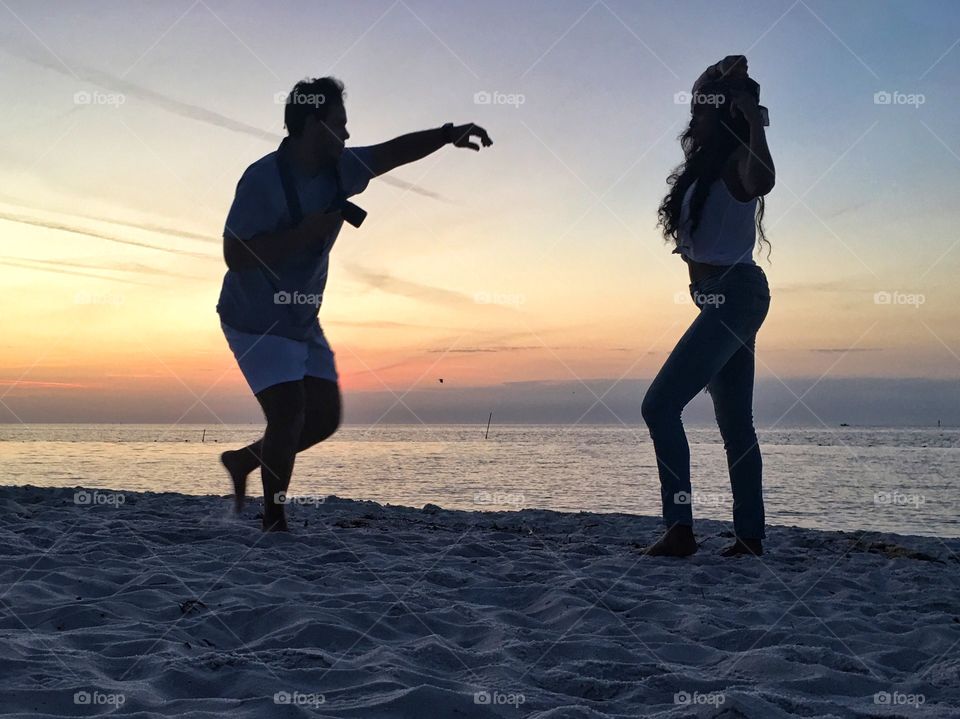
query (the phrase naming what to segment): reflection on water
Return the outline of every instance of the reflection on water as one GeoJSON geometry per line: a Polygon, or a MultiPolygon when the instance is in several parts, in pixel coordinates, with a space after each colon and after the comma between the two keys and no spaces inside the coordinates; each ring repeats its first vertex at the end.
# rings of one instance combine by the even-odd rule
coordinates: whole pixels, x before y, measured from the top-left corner
{"type": "MultiPolygon", "coordinates": [[[[432,503],[445,507],[473,510],[497,510],[535,507],[559,510],[659,514],[659,497],[654,454],[645,429],[603,426],[494,426],[487,441],[482,426],[346,426],[333,438],[298,457],[291,494],[339,496],[415,506],[432,503]]],[[[768,522],[825,529],[893,531],[908,534],[960,536],[957,505],[960,470],[960,430],[919,428],[849,428],[795,428],[759,432],[765,464],[765,492],[768,522]]],[[[0,425],[0,483],[46,486],[82,486],[147,491],[169,491],[193,494],[226,494],[226,478],[218,462],[219,452],[257,438],[260,427],[248,424],[216,427],[144,425],[0,425]]],[[[695,516],[730,519],[730,493],[723,450],[716,428],[690,428],[695,516]]],[[[250,491],[256,493],[260,485],[254,476],[250,491]]]]}

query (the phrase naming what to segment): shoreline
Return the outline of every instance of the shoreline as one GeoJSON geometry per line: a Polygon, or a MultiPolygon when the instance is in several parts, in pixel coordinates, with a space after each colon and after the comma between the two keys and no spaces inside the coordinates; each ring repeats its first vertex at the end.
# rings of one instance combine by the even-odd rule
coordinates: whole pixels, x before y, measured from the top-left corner
{"type": "MultiPolygon", "coordinates": [[[[490,506],[496,509],[484,509],[478,504],[476,510],[428,503],[444,512],[468,515],[508,514],[513,515],[529,512],[562,515],[586,514],[607,517],[627,517],[659,526],[660,517],[652,514],[644,514],[627,511],[596,509],[574,511],[570,510],[516,505],[509,501],[515,493],[504,491],[500,492],[481,492],[496,497],[502,495],[505,501],[498,503],[491,501],[490,506]]],[[[232,495],[215,494],[204,491],[195,494],[175,491],[130,490],[117,487],[76,485],[70,486],[65,482],[56,485],[6,484],[0,483],[0,491],[7,488],[29,488],[34,490],[75,492],[79,490],[106,495],[163,497],[223,502],[225,507],[232,500],[232,495]]],[[[924,534],[859,527],[832,530],[798,524],[782,524],[771,521],[769,517],[766,526],[768,531],[787,530],[807,531],[844,536],[867,535],[923,541],[933,540],[956,543],[956,552],[960,556],[960,535],[928,533],[924,534]]],[[[383,502],[372,499],[353,499],[335,495],[305,494],[292,497],[291,504],[323,505],[327,500],[353,503],[357,505],[370,505],[385,509],[421,512],[423,508],[411,504],[383,502]]],[[[714,531],[729,531],[732,526],[732,522],[697,515],[695,510],[695,528],[712,523],[725,528],[714,531]]],[[[262,495],[249,493],[246,498],[247,507],[262,507],[262,495]]],[[[261,487],[255,472],[248,484],[248,491],[257,491],[261,487]]],[[[222,467],[217,466],[218,484],[226,485],[229,481],[222,467]]]]}
{"type": "MultiPolygon", "coordinates": [[[[360,508],[376,508],[387,511],[433,514],[441,512],[447,515],[522,515],[532,513],[539,515],[578,516],[615,517],[639,522],[645,531],[657,532],[661,522],[660,516],[614,511],[568,511],[537,507],[524,507],[517,509],[463,509],[428,503],[420,507],[404,504],[395,504],[368,499],[354,499],[333,494],[325,495],[291,495],[288,515],[299,507],[320,507],[324,505],[351,505],[360,508]]],[[[181,492],[128,490],[112,487],[98,487],[83,485],[49,487],[29,484],[0,484],[0,499],[4,498],[2,490],[16,488],[27,490],[98,493],[102,495],[119,495],[150,498],[214,502],[224,503],[224,521],[235,522],[227,510],[233,495],[208,493],[189,494],[181,492]]],[[[768,534],[779,531],[796,532],[808,532],[841,538],[868,535],[878,539],[893,538],[918,542],[928,547],[940,542],[950,544],[960,565],[960,537],[904,533],[867,529],[828,530],[798,525],[776,524],[768,522],[766,526],[768,534]]],[[[709,536],[732,536],[732,521],[694,517],[694,529],[702,525],[714,525],[709,536]]],[[[244,515],[248,521],[262,506],[262,496],[247,494],[244,515]]],[[[252,483],[254,490],[260,486],[254,472],[252,483]]],[[[291,522],[291,534],[295,534],[295,525],[291,522]]],[[[704,541],[703,536],[699,532],[698,541],[704,541]]],[[[300,519],[309,519],[309,515],[302,515],[300,519]]],[[[224,485],[228,481],[224,474],[224,485]]]]}
{"type": "Polygon", "coordinates": [[[405,507],[329,497],[321,503],[290,505],[290,535],[263,534],[255,517],[259,501],[250,501],[241,521],[229,518],[227,496],[140,492],[77,504],[75,492],[113,493],[92,488],[43,488],[0,485],[0,502],[5,514],[0,625],[4,640],[6,711],[26,716],[90,716],[96,703],[127,716],[216,716],[411,717],[687,717],[889,716],[947,717],[960,701],[960,608],[960,539],[771,526],[763,558],[720,559],[715,553],[728,542],[729,522],[697,520],[701,551],[687,560],[642,557],[634,547],[658,536],[660,518],[625,514],[569,513],[548,510],[476,511],[405,507]]]}

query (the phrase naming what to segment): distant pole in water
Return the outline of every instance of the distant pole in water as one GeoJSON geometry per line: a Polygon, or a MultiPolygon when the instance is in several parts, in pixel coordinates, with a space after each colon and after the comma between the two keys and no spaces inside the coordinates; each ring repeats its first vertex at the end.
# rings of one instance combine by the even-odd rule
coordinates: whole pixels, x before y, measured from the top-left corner
{"type": "Polygon", "coordinates": [[[490,424],[492,420],[492,411],[491,411],[488,418],[488,422],[485,435],[485,441],[488,437],[489,433],[490,424]]]}
{"type": "Polygon", "coordinates": [[[203,443],[205,439],[205,427],[202,434],[201,442],[203,443]]]}

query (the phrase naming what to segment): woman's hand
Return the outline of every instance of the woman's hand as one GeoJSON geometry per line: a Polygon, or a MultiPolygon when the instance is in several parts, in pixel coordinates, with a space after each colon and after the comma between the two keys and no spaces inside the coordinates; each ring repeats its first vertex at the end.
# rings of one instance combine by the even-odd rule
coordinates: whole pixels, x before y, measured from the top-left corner
{"type": "Polygon", "coordinates": [[[723,80],[738,80],[748,78],[748,65],[746,57],[742,55],[729,55],[718,62],[708,67],[701,75],[694,84],[694,93],[705,83],[723,80]]]}
{"type": "Polygon", "coordinates": [[[742,55],[730,55],[714,65],[716,69],[718,79],[742,79],[748,77],[748,63],[746,57],[742,55]]]}
{"type": "Polygon", "coordinates": [[[752,127],[757,126],[763,126],[762,115],[757,101],[755,97],[749,93],[741,90],[732,91],[730,99],[728,97],[728,106],[731,117],[736,118],[738,115],[744,118],[752,127]]]}

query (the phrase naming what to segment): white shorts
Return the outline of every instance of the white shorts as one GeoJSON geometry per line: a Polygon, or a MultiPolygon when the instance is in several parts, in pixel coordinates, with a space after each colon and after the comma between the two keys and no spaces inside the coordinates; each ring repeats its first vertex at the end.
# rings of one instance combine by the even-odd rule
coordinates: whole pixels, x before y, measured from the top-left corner
{"type": "Polygon", "coordinates": [[[307,339],[302,341],[271,334],[261,335],[241,332],[221,322],[221,326],[229,346],[234,355],[244,377],[254,394],[278,383],[301,380],[306,376],[312,376],[337,382],[338,378],[333,353],[319,325],[307,339]]]}

